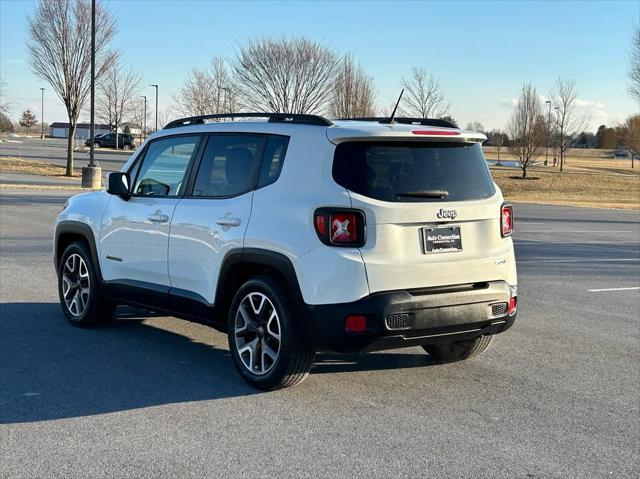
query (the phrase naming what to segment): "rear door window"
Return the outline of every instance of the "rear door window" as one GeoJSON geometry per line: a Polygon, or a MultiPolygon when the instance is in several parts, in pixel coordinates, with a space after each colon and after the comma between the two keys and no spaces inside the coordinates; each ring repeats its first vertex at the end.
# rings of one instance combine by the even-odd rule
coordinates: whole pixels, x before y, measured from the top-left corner
{"type": "Polygon", "coordinates": [[[266,136],[242,135],[212,135],[209,139],[206,147],[203,153],[193,189],[193,196],[223,198],[237,196],[253,189],[255,184],[266,140],[266,136]]]}
{"type": "Polygon", "coordinates": [[[412,142],[344,142],[336,147],[333,166],[333,176],[336,182],[349,190],[377,200],[393,202],[413,202],[456,201],[477,200],[491,197],[496,192],[479,143],[412,142]]]}

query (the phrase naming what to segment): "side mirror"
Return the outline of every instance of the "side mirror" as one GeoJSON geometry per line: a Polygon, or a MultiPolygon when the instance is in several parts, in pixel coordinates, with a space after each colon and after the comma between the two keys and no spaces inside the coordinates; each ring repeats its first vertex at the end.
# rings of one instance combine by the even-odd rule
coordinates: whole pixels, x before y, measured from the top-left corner
{"type": "Polygon", "coordinates": [[[120,196],[126,199],[130,196],[130,181],[129,174],[125,172],[114,172],[109,175],[108,180],[108,187],[107,192],[110,194],[120,196]]]}

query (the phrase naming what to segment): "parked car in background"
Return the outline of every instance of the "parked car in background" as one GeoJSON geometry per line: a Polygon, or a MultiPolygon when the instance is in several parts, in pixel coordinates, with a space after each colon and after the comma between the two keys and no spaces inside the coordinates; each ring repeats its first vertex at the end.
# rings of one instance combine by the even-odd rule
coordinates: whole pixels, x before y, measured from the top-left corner
{"type": "Polygon", "coordinates": [[[617,149],[613,151],[612,156],[615,158],[628,158],[631,156],[630,155],[629,151],[622,149],[617,149]]]}
{"type": "MultiPolygon", "coordinates": [[[[97,135],[94,140],[95,148],[106,147],[110,147],[115,148],[116,142],[116,133],[106,133],[108,134],[97,135]]],[[[118,148],[127,149],[131,149],[135,148],[135,139],[131,134],[118,134],[118,148]]],[[[85,142],[86,147],[91,145],[91,139],[87,139],[85,142]]]]}

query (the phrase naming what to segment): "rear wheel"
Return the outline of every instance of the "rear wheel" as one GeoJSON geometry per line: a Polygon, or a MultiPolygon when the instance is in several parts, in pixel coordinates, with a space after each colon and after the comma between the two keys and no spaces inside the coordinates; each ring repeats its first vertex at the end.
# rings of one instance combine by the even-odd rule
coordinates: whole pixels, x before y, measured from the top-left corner
{"type": "Polygon", "coordinates": [[[485,336],[481,336],[475,339],[450,343],[446,343],[430,345],[424,345],[423,348],[429,355],[440,361],[451,362],[467,359],[480,354],[487,350],[493,342],[494,335],[489,335],[485,336]]]}
{"type": "Polygon", "coordinates": [[[232,302],[228,319],[228,334],[231,356],[238,371],[247,382],[258,389],[271,390],[292,386],[304,380],[312,367],[316,353],[306,348],[300,340],[289,299],[278,282],[267,276],[260,276],[246,282],[237,292],[232,302]]]}
{"type": "Polygon", "coordinates": [[[74,242],[66,248],[59,263],[58,276],[58,285],[60,301],[63,312],[68,321],[74,325],[84,327],[103,324],[112,318],[116,305],[105,299],[101,293],[97,277],[88,247],[84,242],[74,242]]]}
{"type": "Polygon", "coordinates": [[[94,149],[99,148],[101,148],[101,143],[99,142],[94,142],[94,149]]]}

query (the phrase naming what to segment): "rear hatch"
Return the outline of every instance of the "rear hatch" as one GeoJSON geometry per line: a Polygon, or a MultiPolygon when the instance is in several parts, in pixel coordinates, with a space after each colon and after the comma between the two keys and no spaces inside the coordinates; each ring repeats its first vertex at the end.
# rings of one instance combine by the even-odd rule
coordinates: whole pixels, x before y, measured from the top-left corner
{"type": "Polygon", "coordinates": [[[484,282],[509,279],[508,263],[513,261],[512,239],[501,237],[500,220],[501,194],[495,188],[479,143],[458,138],[454,141],[440,138],[418,140],[407,136],[400,138],[350,138],[337,144],[333,164],[333,179],[349,191],[353,207],[365,211],[367,240],[361,251],[366,267],[371,292],[387,291],[484,282]]]}

